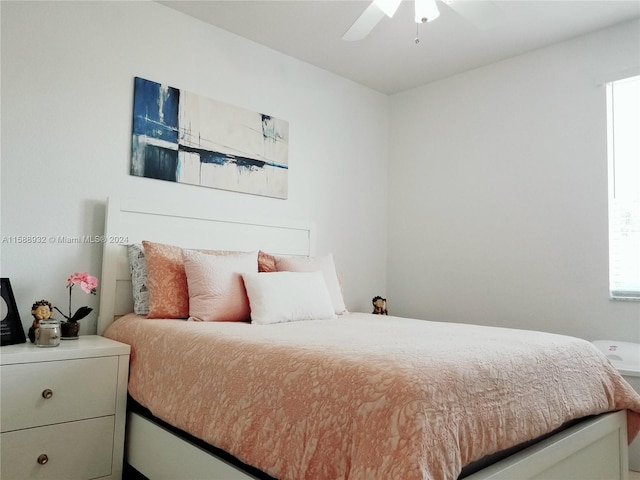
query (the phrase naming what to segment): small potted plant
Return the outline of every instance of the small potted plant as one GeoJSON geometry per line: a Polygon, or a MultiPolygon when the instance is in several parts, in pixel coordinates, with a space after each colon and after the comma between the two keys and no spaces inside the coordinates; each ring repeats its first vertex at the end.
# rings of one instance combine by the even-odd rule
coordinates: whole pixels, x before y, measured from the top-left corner
{"type": "Polygon", "coordinates": [[[78,321],[86,317],[93,309],[86,306],[82,306],[72,315],[71,298],[74,285],[78,285],[85,293],[95,295],[97,290],[98,280],[96,277],[92,276],[85,272],[81,273],[74,273],[67,279],[67,287],[69,290],[69,314],[65,315],[61,310],[54,306],[54,309],[58,311],[65,319],[61,324],[61,335],[62,339],[77,339],[79,335],[79,325],[78,321]]]}

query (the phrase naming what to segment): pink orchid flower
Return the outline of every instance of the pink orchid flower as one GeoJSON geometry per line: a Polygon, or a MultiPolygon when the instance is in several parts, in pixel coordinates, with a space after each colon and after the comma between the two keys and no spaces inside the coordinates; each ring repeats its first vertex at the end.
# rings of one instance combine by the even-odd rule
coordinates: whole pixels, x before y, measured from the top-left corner
{"type": "Polygon", "coordinates": [[[67,287],[72,288],[73,285],[78,284],[82,289],[86,293],[90,293],[95,294],[96,289],[98,284],[98,279],[94,276],[92,276],[85,272],[81,273],[73,273],[68,279],[68,283],[67,287]]]}
{"type": "Polygon", "coordinates": [[[67,315],[61,311],[61,310],[54,306],[54,309],[61,313],[67,321],[75,322],[87,316],[92,310],[92,309],[86,306],[80,308],[72,315],[71,300],[73,285],[79,285],[82,290],[86,293],[95,295],[97,291],[98,279],[94,276],[90,275],[86,272],[77,272],[70,275],[67,280],[67,288],[69,288],[69,314],[67,315]]]}

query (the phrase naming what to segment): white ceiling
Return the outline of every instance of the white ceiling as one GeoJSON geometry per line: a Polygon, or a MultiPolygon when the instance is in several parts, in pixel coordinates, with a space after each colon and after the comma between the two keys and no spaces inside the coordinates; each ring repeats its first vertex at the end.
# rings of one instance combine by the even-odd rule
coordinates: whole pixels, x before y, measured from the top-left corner
{"type": "MultiPolygon", "coordinates": [[[[364,40],[353,42],[342,41],[342,36],[369,4],[369,0],[286,0],[282,1],[260,0],[249,1],[241,0],[173,0],[160,3],[206,22],[384,93],[391,94],[418,86],[458,73],[619,23],[640,17],[640,0],[492,0],[504,15],[497,26],[484,30],[477,27],[441,1],[436,2],[441,13],[435,21],[419,26],[419,43],[415,44],[416,24],[413,20],[413,1],[404,0],[393,18],[384,18],[364,40]]],[[[639,36],[629,40],[639,42],[640,29],[639,36]]],[[[488,0],[473,0],[484,3],[488,0]]]]}

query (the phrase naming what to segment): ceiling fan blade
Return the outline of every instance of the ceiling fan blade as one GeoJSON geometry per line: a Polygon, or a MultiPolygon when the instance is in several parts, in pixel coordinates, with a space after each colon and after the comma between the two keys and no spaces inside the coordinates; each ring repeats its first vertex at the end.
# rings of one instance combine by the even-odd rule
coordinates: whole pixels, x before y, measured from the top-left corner
{"type": "Polygon", "coordinates": [[[352,25],[343,36],[342,39],[346,41],[356,41],[365,38],[385,15],[385,13],[377,6],[375,2],[372,2],[362,14],[352,25]]]}
{"type": "Polygon", "coordinates": [[[460,1],[452,1],[447,3],[450,8],[480,29],[485,30],[492,28],[503,22],[505,12],[492,2],[487,0],[466,1],[462,0],[460,1]]]}

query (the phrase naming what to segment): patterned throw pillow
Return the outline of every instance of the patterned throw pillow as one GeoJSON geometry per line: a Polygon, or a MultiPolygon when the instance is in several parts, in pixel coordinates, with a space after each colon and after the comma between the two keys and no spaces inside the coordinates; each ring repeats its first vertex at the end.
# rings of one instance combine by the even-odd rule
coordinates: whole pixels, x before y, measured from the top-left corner
{"type": "Polygon", "coordinates": [[[138,244],[127,245],[127,250],[132,283],[132,288],[134,303],[134,313],[141,315],[147,315],[149,311],[149,306],[148,302],[149,296],[147,284],[148,284],[148,273],[147,266],[142,245],[138,244]]]}

